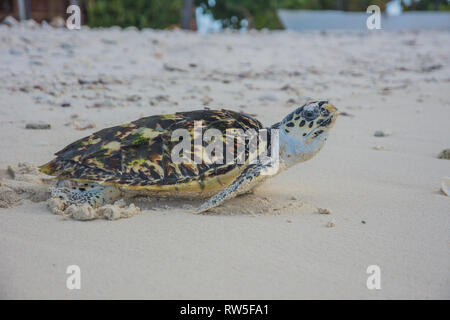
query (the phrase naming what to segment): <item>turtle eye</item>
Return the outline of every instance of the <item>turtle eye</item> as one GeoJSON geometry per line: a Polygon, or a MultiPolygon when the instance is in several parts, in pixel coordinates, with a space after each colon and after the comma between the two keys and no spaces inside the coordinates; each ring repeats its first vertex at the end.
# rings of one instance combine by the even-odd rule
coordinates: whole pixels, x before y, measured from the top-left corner
{"type": "Polygon", "coordinates": [[[316,113],[314,111],[310,110],[304,110],[303,115],[304,118],[308,121],[314,120],[316,117],[316,113]]]}
{"type": "Polygon", "coordinates": [[[329,111],[327,109],[323,108],[322,107],[320,112],[322,116],[328,116],[329,115],[329,111]]]}

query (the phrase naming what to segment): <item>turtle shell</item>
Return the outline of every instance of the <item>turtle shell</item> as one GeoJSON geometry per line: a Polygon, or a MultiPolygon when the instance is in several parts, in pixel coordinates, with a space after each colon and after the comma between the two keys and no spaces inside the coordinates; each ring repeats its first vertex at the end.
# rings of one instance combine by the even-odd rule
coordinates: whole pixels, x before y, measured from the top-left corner
{"type": "MultiPolygon", "coordinates": [[[[118,185],[125,189],[143,189],[159,191],[164,190],[169,192],[184,189],[194,191],[199,191],[225,188],[244,169],[245,164],[235,160],[241,155],[236,150],[240,139],[234,139],[234,145],[224,145],[231,128],[245,131],[252,129],[256,132],[264,127],[259,121],[248,115],[223,109],[221,110],[200,110],[170,114],[145,117],[130,123],[104,129],[92,134],[73,143],[56,153],[56,158],[48,163],[40,167],[41,172],[55,176],[59,179],[67,179],[82,182],[95,182],[105,185],[118,185]],[[188,159],[184,159],[181,163],[174,163],[171,158],[172,150],[180,141],[172,141],[172,133],[177,129],[187,129],[192,138],[194,138],[194,121],[200,121],[202,130],[206,130],[211,128],[218,129],[222,134],[224,147],[233,148],[234,159],[225,163],[218,163],[209,161],[196,164],[193,160],[194,153],[203,151],[192,148],[188,159]]],[[[244,149],[246,160],[249,156],[248,141],[244,149]]],[[[209,144],[202,140],[202,148],[206,148],[209,144]]]]}

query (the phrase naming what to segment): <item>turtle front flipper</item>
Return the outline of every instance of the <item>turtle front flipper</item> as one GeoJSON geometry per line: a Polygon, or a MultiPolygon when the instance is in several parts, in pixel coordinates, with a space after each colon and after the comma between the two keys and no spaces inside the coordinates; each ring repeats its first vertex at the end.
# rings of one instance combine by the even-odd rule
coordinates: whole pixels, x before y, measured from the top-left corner
{"type": "Polygon", "coordinates": [[[51,197],[54,198],[58,198],[67,202],[67,205],[88,203],[90,205],[94,208],[100,207],[105,204],[111,203],[120,198],[121,194],[120,190],[116,187],[112,186],[106,186],[94,185],[96,186],[82,187],[74,187],[58,186],[50,189],[51,197]]]}
{"type": "Polygon", "coordinates": [[[227,188],[212,197],[198,208],[195,213],[201,213],[213,208],[221,204],[226,200],[231,199],[238,195],[245,193],[249,191],[259,183],[261,182],[269,176],[273,174],[268,169],[272,169],[272,162],[257,162],[257,163],[249,165],[227,188]]]}

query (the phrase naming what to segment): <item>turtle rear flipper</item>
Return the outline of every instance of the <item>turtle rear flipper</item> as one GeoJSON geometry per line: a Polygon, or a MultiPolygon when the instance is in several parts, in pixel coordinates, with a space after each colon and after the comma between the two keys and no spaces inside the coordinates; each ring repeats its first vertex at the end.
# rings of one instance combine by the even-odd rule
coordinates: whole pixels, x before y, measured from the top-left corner
{"type": "Polygon", "coordinates": [[[97,185],[97,186],[86,188],[72,188],[64,186],[59,188],[59,186],[50,189],[51,197],[60,199],[66,201],[69,206],[73,204],[81,204],[86,203],[90,205],[94,208],[100,207],[105,204],[111,203],[120,198],[121,194],[120,190],[116,187],[112,186],[103,186],[97,185]]]}

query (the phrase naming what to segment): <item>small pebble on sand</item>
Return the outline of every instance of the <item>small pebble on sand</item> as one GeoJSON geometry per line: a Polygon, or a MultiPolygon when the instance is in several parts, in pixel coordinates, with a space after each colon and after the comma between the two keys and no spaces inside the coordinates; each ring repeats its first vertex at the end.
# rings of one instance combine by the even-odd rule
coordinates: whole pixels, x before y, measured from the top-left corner
{"type": "Polygon", "coordinates": [[[335,223],[330,221],[331,222],[328,222],[326,226],[329,228],[335,227],[335,223]]]}
{"type": "Polygon", "coordinates": [[[391,135],[392,133],[389,131],[377,130],[374,132],[374,136],[377,137],[386,137],[391,135]]]}
{"type": "Polygon", "coordinates": [[[25,128],[28,129],[36,129],[40,130],[45,129],[51,129],[51,125],[50,124],[42,123],[28,123],[25,128]]]}
{"type": "Polygon", "coordinates": [[[73,125],[75,129],[80,131],[90,129],[96,128],[96,123],[90,123],[83,126],[81,125],[76,121],[75,122],[74,120],[73,125]]]}
{"type": "Polygon", "coordinates": [[[439,159],[445,159],[450,160],[450,148],[446,149],[445,149],[440,152],[438,156],[439,159]]]}
{"type": "Polygon", "coordinates": [[[140,100],[141,100],[141,96],[137,95],[131,95],[129,96],[125,99],[129,102],[136,102],[140,100]]]}
{"type": "Polygon", "coordinates": [[[319,214],[331,214],[331,210],[324,208],[318,208],[317,211],[319,214]]]}
{"type": "Polygon", "coordinates": [[[15,172],[13,168],[9,165],[7,168],[7,172],[12,179],[15,179],[15,172]]]}

